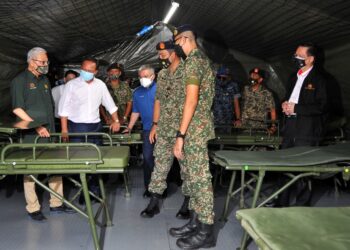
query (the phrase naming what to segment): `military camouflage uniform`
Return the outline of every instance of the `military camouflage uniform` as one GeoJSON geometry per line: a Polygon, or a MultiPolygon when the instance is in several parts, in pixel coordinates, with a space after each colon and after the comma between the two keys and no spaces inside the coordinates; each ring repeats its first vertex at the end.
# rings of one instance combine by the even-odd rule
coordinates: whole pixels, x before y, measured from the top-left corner
{"type": "MultiPolygon", "coordinates": [[[[189,208],[198,214],[198,218],[202,223],[209,224],[214,224],[213,199],[213,190],[211,181],[212,177],[209,168],[209,162],[207,142],[215,137],[213,119],[211,108],[215,92],[215,77],[208,58],[204,53],[197,49],[193,49],[185,61],[184,78],[184,83],[187,85],[193,84],[199,86],[199,100],[194,114],[187,130],[184,142],[184,160],[180,162],[184,166],[183,171],[184,177],[187,181],[190,192],[190,201],[189,208]]],[[[183,90],[186,91],[186,85],[183,90]]]]}
{"type": "Polygon", "coordinates": [[[215,83],[215,94],[213,107],[214,119],[214,124],[217,125],[231,124],[234,120],[234,99],[241,97],[238,85],[236,82],[232,81],[223,82],[223,81],[217,79],[215,83]]]}
{"type": "Polygon", "coordinates": [[[113,88],[110,86],[109,85],[109,90],[112,97],[115,103],[118,108],[118,115],[119,117],[123,117],[125,113],[126,107],[128,102],[132,102],[132,92],[129,86],[126,82],[120,82],[118,87],[117,88],[113,88]]]}
{"type": "Polygon", "coordinates": [[[256,91],[253,91],[251,86],[246,86],[244,90],[243,96],[242,119],[242,126],[246,127],[259,128],[267,128],[265,122],[268,112],[275,108],[275,103],[271,92],[261,85],[260,85],[256,91]]]}
{"type": "MultiPolygon", "coordinates": [[[[173,74],[167,69],[163,69],[158,73],[156,99],[160,101],[160,115],[157,130],[157,141],[154,149],[155,167],[152,173],[151,182],[149,186],[149,191],[154,193],[161,194],[163,193],[166,187],[166,180],[174,159],[173,150],[176,138],[175,139],[176,131],[178,130],[182,113],[182,107],[184,102],[183,81],[183,73],[184,65],[182,61],[176,70],[173,74]]],[[[181,173],[183,182],[182,189],[184,195],[189,197],[189,191],[186,180],[183,177],[183,173],[181,173]]],[[[180,162],[181,170],[183,168],[180,162]]]]}

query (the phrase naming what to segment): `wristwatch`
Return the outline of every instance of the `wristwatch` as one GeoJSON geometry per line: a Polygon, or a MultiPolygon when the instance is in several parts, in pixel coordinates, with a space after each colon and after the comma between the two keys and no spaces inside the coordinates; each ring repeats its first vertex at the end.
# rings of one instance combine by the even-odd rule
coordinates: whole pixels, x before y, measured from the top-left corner
{"type": "Polygon", "coordinates": [[[115,120],[114,121],[114,122],[119,123],[119,120],[117,119],[115,120]]]}
{"type": "Polygon", "coordinates": [[[186,135],[187,134],[183,134],[178,130],[176,134],[176,138],[180,138],[185,139],[186,135]]]}
{"type": "Polygon", "coordinates": [[[158,124],[158,122],[152,122],[152,126],[153,125],[157,126],[158,124]]]}

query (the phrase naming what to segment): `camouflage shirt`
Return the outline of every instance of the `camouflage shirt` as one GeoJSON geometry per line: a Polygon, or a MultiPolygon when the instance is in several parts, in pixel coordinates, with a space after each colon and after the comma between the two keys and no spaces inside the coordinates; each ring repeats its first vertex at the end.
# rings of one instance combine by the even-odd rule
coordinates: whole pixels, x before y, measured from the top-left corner
{"type": "Polygon", "coordinates": [[[261,128],[267,128],[265,122],[268,112],[275,108],[275,103],[271,92],[261,85],[255,92],[250,86],[246,86],[244,90],[243,96],[242,119],[242,125],[246,127],[261,128]]]}
{"type": "Polygon", "coordinates": [[[181,116],[182,118],[181,108],[184,102],[183,81],[183,74],[184,64],[185,63],[181,62],[175,72],[171,73],[168,69],[163,69],[158,73],[157,82],[156,100],[160,100],[160,117],[158,122],[157,133],[159,136],[170,137],[175,137],[176,132],[179,128],[180,122],[181,116]]]}
{"type": "Polygon", "coordinates": [[[132,92],[129,86],[126,82],[120,82],[118,87],[116,88],[112,88],[109,84],[109,90],[112,97],[115,103],[118,108],[118,113],[119,117],[123,117],[125,113],[126,107],[128,102],[132,102],[132,92]]]}
{"type": "Polygon", "coordinates": [[[232,81],[223,82],[223,81],[217,79],[215,83],[215,94],[213,107],[214,119],[214,124],[231,124],[234,120],[234,99],[241,97],[238,85],[236,82],[232,81]]]}
{"type": "Polygon", "coordinates": [[[197,141],[198,143],[212,139],[215,137],[213,119],[213,115],[211,109],[215,92],[215,77],[208,58],[203,52],[198,49],[194,49],[188,56],[185,61],[184,70],[184,81],[185,85],[183,90],[186,91],[186,86],[191,84],[198,85],[199,87],[199,98],[197,106],[194,114],[188,128],[187,133],[186,139],[197,141]]]}

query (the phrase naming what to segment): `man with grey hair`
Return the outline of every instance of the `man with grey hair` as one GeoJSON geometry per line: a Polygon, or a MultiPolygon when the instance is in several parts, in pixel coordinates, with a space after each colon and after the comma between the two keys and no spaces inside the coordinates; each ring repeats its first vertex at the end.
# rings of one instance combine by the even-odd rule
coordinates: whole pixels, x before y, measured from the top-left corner
{"type": "Polygon", "coordinates": [[[140,116],[143,124],[143,132],[142,136],[143,140],[143,157],[144,161],[143,165],[144,169],[144,184],[145,188],[144,197],[146,196],[149,197],[148,186],[150,182],[151,175],[154,167],[154,159],[153,154],[154,144],[151,144],[149,140],[149,136],[153,123],[153,113],[155,98],[156,91],[155,74],[153,67],[149,65],[142,65],[138,71],[139,78],[141,86],[136,89],[133,94],[133,106],[130,121],[127,128],[122,132],[130,132],[132,129],[135,123],[140,116]]]}
{"type": "MultiPolygon", "coordinates": [[[[19,120],[31,122],[34,121],[39,124],[44,124],[33,130],[29,130],[24,133],[24,142],[28,143],[32,142],[37,134],[42,137],[49,137],[51,132],[55,132],[54,121],[54,113],[53,102],[49,80],[45,75],[48,71],[49,62],[46,50],[38,47],[34,47],[28,53],[27,58],[28,66],[26,70],[15,77],[11,83],[11,92],[13,112],[19,120]]],[[[35,182],[28,176],[24,176],[24,192],[27,205],[26,208],[31,219],[38,221],[42,221],[46,219],[41,212],[40,205],[35,190],[35,182]]],[[[50,205],[50,212],[71,212],[73,211],[64,206],[61,200],[51,194],[50,205]]],[[[50,178],[49,183],[50,188],[63,196],[62,176],[55,176],[50,178]]]]}

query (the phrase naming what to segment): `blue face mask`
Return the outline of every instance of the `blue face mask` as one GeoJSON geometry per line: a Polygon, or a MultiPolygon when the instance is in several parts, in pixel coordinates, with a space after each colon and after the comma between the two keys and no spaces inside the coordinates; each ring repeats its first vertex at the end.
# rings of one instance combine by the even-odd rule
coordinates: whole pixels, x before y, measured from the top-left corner
{"type": "Polygon", "coordinates": [[[94,74],[93,73],[82,70],[80,72],[80,76],[82,77],[84,81],[89,81],[93,79],[94,78],[94,74]]]}

